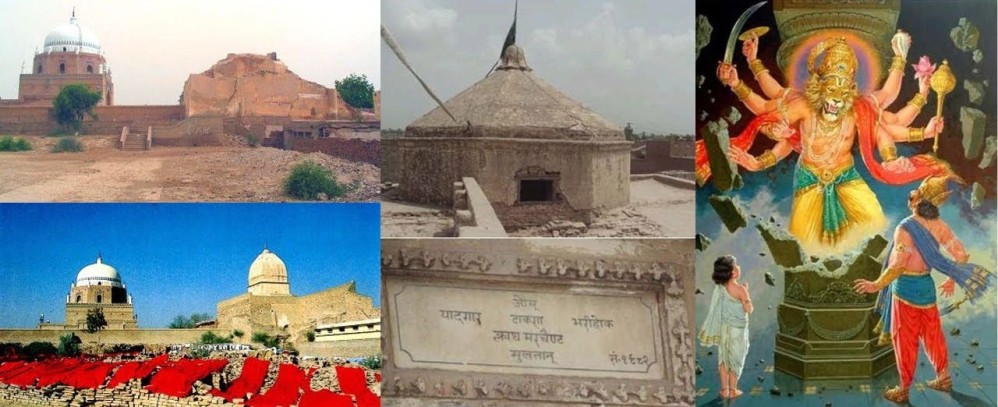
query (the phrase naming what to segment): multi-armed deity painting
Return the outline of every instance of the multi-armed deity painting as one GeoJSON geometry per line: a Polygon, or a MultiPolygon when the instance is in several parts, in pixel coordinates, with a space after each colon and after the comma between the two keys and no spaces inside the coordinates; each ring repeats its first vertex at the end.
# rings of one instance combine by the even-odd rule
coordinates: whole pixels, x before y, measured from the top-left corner
{"type": "Polygon", "coordinates": [[[697,251],[698,406],[734,402],[746,405],[810,405],[996,405],[995,283],[996,257],[996,57],[996,3],[992,1],[807,0],[733,1],[698,1],[696,35],[697,67],[697,251]]]}

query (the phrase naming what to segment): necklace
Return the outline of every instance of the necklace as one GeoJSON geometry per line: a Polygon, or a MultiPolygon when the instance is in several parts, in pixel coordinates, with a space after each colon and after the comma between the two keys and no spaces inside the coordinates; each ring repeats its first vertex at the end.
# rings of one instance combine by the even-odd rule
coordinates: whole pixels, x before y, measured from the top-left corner
{"type": "Polygon", "coordinates": [[[815,139],[819,138],[818,133],[819,124],[817,114],[812,118],[810,131],[807,132],[806,143],[806,154],[810,161],[817,163],[828,163],[833,156],[839,151],[845,138],[842,134],[842,119],[831,129],[821,129],[820,138],[825,139],[830,137],[834,137],[832,144],[824,153],[819,154],[815,153],[813,149],[815,139]]]}

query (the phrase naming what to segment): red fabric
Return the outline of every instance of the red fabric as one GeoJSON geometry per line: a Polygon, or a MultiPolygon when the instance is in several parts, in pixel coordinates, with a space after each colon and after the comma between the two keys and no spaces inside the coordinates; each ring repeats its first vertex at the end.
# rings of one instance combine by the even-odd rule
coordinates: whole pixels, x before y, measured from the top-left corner
{"type": "Polygon", "coordinates": [[[143,362],[126,362],[119,367],[114,373],[107,385],[107,388],[115,388],[122,384],[127,382],[134,378],[137,371],[141,366],[143,362]]]}
{"type": "Polygon", "coordinates": [[[914,171],[903,173],[894,173],[887,170],[874,158],[874,152],[877,148],[875,127],[876,123],[876,110],[865,97],[856,100],[854,105],[859,133],[858,141],[862,158],[867,168],[873,177],[881,182],[892,185],[901,185],[920,180],[930,176],[942,176],[951,173],[947,165],[943,162],[928,154],[924,154],[908,157],[914,167],[914,171]]]}
{"type": "MultiPolygon", "coordinates": [[[[780,120],[777,114],[773,113],[769,113],[755,117],[742,131],[739,135],[730,139],[729,145],[747,151],[751,148],[760,129],[765,125],[778,123],[780,120]]],[[[708,156],[705,150],[704,140],[700,139],[695,142],[695,167],[697,176],[703,174],[703,182],[709,179],[711,175],[708,156]]],[[[791,144],[792,148],[799,153],[801,150],[801,141],[799,131],[793,128],[793,132],[788,140],[791,144]]]]}
{"type": "Polygon", "coordinates": [[[919,308],[904,303],[895,297],[892,304],[892,316],[891,333],[898,370],[901,380],[901,385],[906,388],[910,387],[913,379],[918,357],[919,340],[921,339],[927,355],[937,374],[941,373],[946,369],[948,362],[947,344],[941,326],[939,311],[935,306],[928,308],[919,308]]]}
{"type": "Polygon", "coordinates": [[[245,403],[247,406],[262,407],[268,407],[289,406],[295,404],[299,398],[301,389],[310,389],[310,385],[308,377],[305,372],[295,365],[289,364],[281,364],[278,372],[278,376],[273,386],[264,394],[252,398],[245,403]]]}
{"type": "Polygon", "coordinates": [[[158,367],[169,361],[168,360],[168,354],[163,354],[143,363],[136,371],[133,378],[143,379],[147,377],[158,367]]]}
{"type": "Polygon", "coordinates": [[[365,391],[357,395],[357,403],[358,407],[380,407],[381,404],[380,397],[375,394],[366,388],[365,391]]]}
{"type": "Polygon", "coordinates": [[[83,365],[81,360],[77,359],[62,359],[60,360],[55,360],[51,363],[43,363],[36,369],[38,381],[36,387],[40,388],[49,386],[57,383],[61,383],[65,378],[73,374],[75,370],[83,365]]]}
{"type": "Polygon", "coordinates": [[[90,389],[95,389],[104,383],[110,373],[118,364],[114,363],[96,362],[92,362],[83,365],[71,372],[61,382],[74,388],[79,389],[83,388],[90,389]]]}
{"type": "Polygon", "coordinates": [[[307,389],[298,402],[298,407],[354,407],[353,399],[350,395],[336,394],[327,389],[323,389],[316,392],[307,389]]]}
{"type": "Polygon", "coordinates": [[[377,383],[381,383],[382,382],[382,378],[381,373],[375,373],[375,379],[377,383]]]}
{"type": "Polygon", "coordinates": [[[151,374],[153,370],[168,361],[168,356],[164,354],[144,362],[126,362],[116,371],[108,383],[106,388],[114,388],[133,379],[143,379],[151,374]]]}
{"type": "Polygon", "coordinates": [[[0,382],[7,383],[3,380],[9,375],[15,374],[20,370],[25,369],[27,363],[22,361],[18,361],[16,362],[11,362],[3,363],[0,367],[0,382]]]}
{"type": "Polygon", "coordinates": [[[335,369],[337,378],[341,392],[354,395],[358,395],[368,390],[365,372],[362,368],[340,366],[336,366],[335,369]]]}
{"type": "Polygon", "coordinates": [[[151,392],[178,397],[187,397],[191,392],[194,382],[204,378],[215,372],[220,371],[229,361],[222,359],[212,359],[210,360],[180,360],[168,363],[153,377],[146,389],[151,392]]]}
{"type": "Polygon", "coordinates": [[[211,389],[211,394],[225,398],[228,402],[236,398],[244,398],[247,393],[257,394],[262,386],[266,377],[269,365],[269,361],[265,361],[257,358],[248,358],[245,361],[239,377],[231,383],[225,392],[215,389],[211,389]]]}

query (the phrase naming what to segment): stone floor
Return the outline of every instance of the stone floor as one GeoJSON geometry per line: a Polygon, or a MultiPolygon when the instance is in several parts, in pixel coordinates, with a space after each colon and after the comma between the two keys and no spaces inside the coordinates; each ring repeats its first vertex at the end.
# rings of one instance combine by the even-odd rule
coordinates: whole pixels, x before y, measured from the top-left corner
{"type": "MultiPolygon", "coordinates": [[[[897,384],[898,373],[892,369],[870,380],[845,382],[805,382],[773,370],[773,329],[754,332],[739,387],[745,394],[737,399],[726,401],[718,398],[719,382],[716,348],[697,348],[697,361],[704,371],[696,377],[697,406],[890,406],[898,405],[882,398],[882,390],[897,384]],[[782,396],[770,395],[770,389],[776,384],[782,391],[782,396]]],[[[944,316],[943,327],[948,343],[951,374],[954,379],[954,391],[948,395],[928,388],[923,384],[935,376],[926,356],[921,352],[909,405],[940,407],[944,406],[985,407],[998,405],[996,382],[998,375],[998,354],[996,350],[995,333],[998,329],[995,316],[991,314],[988,319],[958,326],[962,333],[954,336],[949,333],[955,326],[944,316]],[[980,341],[980,346],[971,346],[974,339],[980,341]],[[975,364],[968,362],[971,357],[975,364]]]]}

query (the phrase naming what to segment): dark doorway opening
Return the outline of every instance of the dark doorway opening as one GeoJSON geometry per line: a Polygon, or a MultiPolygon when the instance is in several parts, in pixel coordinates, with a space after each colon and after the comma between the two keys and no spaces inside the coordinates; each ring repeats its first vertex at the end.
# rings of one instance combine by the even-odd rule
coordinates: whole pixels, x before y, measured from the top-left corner
{"type": "Polygon", "coordinates": [[[519,195],[519,202],[549,202],[554,201],[554,180],[546,179],[527,179],[520,180],[519,195]]]}

